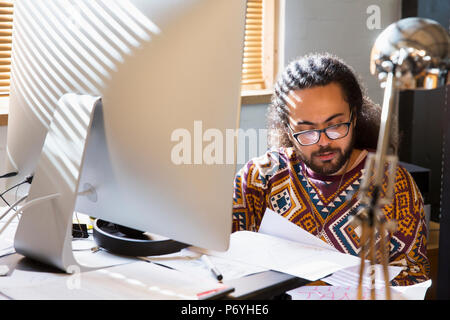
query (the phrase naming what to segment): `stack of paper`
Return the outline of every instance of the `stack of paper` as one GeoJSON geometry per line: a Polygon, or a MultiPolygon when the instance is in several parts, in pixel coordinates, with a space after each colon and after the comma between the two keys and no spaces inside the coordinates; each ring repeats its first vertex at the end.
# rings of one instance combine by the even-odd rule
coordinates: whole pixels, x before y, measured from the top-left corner
{"type": "Polygon", "coordinates": [[[304,244],[326,249],[332,251],[338,252],[338,250],[332,246],[306,231],[280,215],[269,209],[266,209],[265,213],[258,232],[265,234],[270,235],[304,244]]]}
{"type": "MultiPolygon", "coordinates": [[[[184,249],[179,252],[172,254],[146,257],[146,259],[152,262],[172,268],[187,274],[194,275],[208,279],[216,280],[215,276],[205,263],[201,258],[202,254],[188,249],[184,249]]],[[[269,270],[266,268],[245,264],[237,261],[211,256],[210,259],[213,265],[219,270],[223,277],[223,281],[226,281],[239,278],[248,275],[269,270]]]]}
{"type": "MultiPolygon", "coordinates": [[[[303,286],[287,292],[291,296],[293,300],[357,300],[357,288],[353,286],[303,286]]],[[[391,298],[394,300],[423,300],[427,290],[431,285],[431,280],[429,280],[418,284],[409,286],[391,287],[391,298]]],[[[384,288],[379,288],[375,290],[375,295],[377,300],[385,300],[386,297],[384,288]]],[[[362,300],[371,300],[371,290],[367,287],[362,287],[362,300]]]]}
{"type": "MultiPolygon", "coordinates": [[[[359,266],[355,267],[352,267],[345,269],[339,271],[330,276],[323,279],[322,280],[332,285],[337,286],[346,286],[357,287],[359,282],[359,266]]],[[[384,280],[384,275],[382,265],[378,264],[374,266],[375,272],[375,288],[378,289],[384,288],[385,285],[384,280]]],[[[362,285],[366,287],[371,287],[370,267],[367,263],[364,270],[362,285]]],[[[394,266],[388,266],[388,278],[390,282],[393,279],[401,272],[403,268],[394,266]]]]}
{"type": "MultiPolygon", "coordinates": [[[[294,299],[331,300],[352,299],[356,299],[357,287],[358,288],[360,261],[357,266],[352,266],[335,271],[332,275],[320,279],[332,286],[307,286],[298,288],[288,292],[294,299]]],[[[322,248],[332,253],[338,251],[333,247],[294,224],[287,219],[277,214],[271,210],[267,209],[260,227],[259,232],[322,248]]],[[[431,280],[411,286],[403,286],[391,287],[392,299],[424,299],[427,290],[431,285],[431,280]]],[[[375,286],[377,299],[385,299],[384,280],[384,275],[381,264],[374,265],[375,271],[375,286]]],[[[370,266],[366,260],[363,278],[363,299],[370,299],[371,278],[370,277],[370,266]]],[[[393,279],[402,271],[403,267],[388,266],[389,282],[393,279]]]]}
{"type": "MultiPolygon", "coordinates": [[[[287,219],[275,213],[274,211],[267,209],[260,227],[259,232],[276,236],[325,249],[331,252],[339,252],[334,247],[330,245],[294,224],[287,219]]],[[[332,285],[340,286],[355,285],[357,286],[359,279],[359,272],[360,258],[359,260],[358,266],[354,266],[334,272],[332,276],[322,279],[324,281],[332,285]]],[[[375,265],[376,283],[377,288],[384,286],[384,279],[381,265],[375,265]]],[[[401,272],[402,268],[398,267],[388,266],[389,280],[391,280],[401,272]]],[[[366,264],[363,280],[363,285],[370,285],[371,282],[369,276],[369,265],[366,264]]]]}
{"type": "Polygon", "coordinates": [[[359,265],[360,258],[319,247],[304,244],[264,234],[247,231],[240,231],[232,234],[230,238],[230,246],[228,251],[222,252],[193,248],[193,250],[222,258],[241,262],[250,265],[257,266],[282,272],[296,276],[307,280],[314,281],[324,277],[344,268],[359,265]]]}
{"type": "MultiPolygon", "coordinates": [[[[350,286],[303,286],[287,292],[291,296],[292,300],[357,300],[357,288],[350,286]]],[[[362,291],[362,300],[371,300],[371,289],[364,287],[362,291]]],[[[378,300],[384,300],[385,294],[384,290],[380,289],[376,289],[375,295],[378,300]]]]}

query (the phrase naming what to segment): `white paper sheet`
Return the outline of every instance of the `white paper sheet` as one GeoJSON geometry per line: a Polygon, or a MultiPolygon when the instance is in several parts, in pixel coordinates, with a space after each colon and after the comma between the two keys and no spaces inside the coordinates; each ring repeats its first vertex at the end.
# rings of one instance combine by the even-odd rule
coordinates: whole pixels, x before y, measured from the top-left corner
{"type": "Polygon", "coordinates": [[[297,242],[307,245],[315,246],[337,252],[338,250],[295,224],[280,215],[269,209],[266,209],[258,232],[297,242]]]}
{"type": "MultiPolygon", "coordinates": [[[[359,280],[359,266],[355,267],[352,267],[337,271],[332,275],[321,280],[335,286],[346,286],[357,287],[359,280]]],[[[373,267],[375,267],[375,288],[382,288],[385,286],[384,281],[384,275],[382,265],[377,264],[373,267]]],[[[388,278],[390,282],[393,279],[402,271],[403,267],[392,266],[388,266],[388,278]]],[[[370,268],[367,263],[364,269],[363,282],[363,286],[367,287],[371,287],[370,268]]]]}
{"type": "MultiPolygon", "coordinates": [[[[184,249],[177,253],[166,255],[145,257],[150,261],[176,269],[187,274],[194,275],[212,280],[216,280],[215,276],[201,259],[202,254],[188,249],[184,249]]],[[[245,264],[237,261],[211,256],[210,259],[214,266],[220,271],[223,276],[223,281],[239,278],[248,275],[269,270],[266,268],[245,264]]]]}
{"type": "MultiPolygon", "coordinates": [[[[292,297],[292,300],[357,300],[357,287],[351,286],[304,286],[286,292],[292,297]]],[[[431,286],[431,279],[422,283],[410,286],[401,286],[391,287],[391,296],[392,300],[424,300],[427,289],[431,286]]],[[[384,288],[379,288],[375,290],[375,296],[376,300],[385,300],[386,298],[384,288]]],[[[367,287],[363,287],[362,294],[362,300],[371,300],[371,290],[367,287]]]]}
{"type": "MultiPolygon", "coordinates": [[[[353,287],[347,286],[304,286],[292,290],[285,293],[290,295],[293,300],[357,300],[357,289],[353,287]]],[[[370,291],[368,288],[364,288],[362,294],[362,300],[370,300],[370,291]]],[[[380,296],[384,298],[384,294],[383,290],[376,290],[376,296],[381,300],[380,296]]]]}
{"type": "Polygon", "coordinates": [[[88,266],[94,268],[102,268],[119,265],[131,263],[138,261],[138,259],[133,257],[129,257],[117,255],[115,255],[103,250],[101,250],[94,253],[89,251],[74,252],[74,256],[77,262],[82,265],[88,266]]]}
{"type": "Polygon", "coordinates": [[[91,249],[98,246],[91,236],[90,238],[81,240],[76,240],[72,241],[72,247],[74,256],[76,260],[79,264],[84,265],[95,268],[115,266],[139,261],[137,257],[130,257],[118,255],[113,254],[105,250],[101,249],[95,252],[94,253],[91,249]]]}
{"type": "Polygon", "coordinates": [[[345,254],[314,246],[306,245],[292,241],[264,234],[247,231],[240,231],[232,234],[230,238],[230,245],[229,250],[225,252],[221,252],[206,250],[199,248],[194,248],[193,250],[215,256],[233,260],[282,272],[309,280],[314,281],[339,270],[349,267],[359,265],[360,258],[354,256],[345,254]]]}
{"type": "Polygon", "coordinates": [[[426,294],[428,289],[432,284],[432,280],[428,280],[414,285],[408,286],[399,286],[391,287],[393,292],[397,292],[404,298],[408,300],[424,300],[426,294]]]}
{"type": "Polygon", "coordinates": [[[187,277],[183,273],[147,262],[140,261],[134,263],[82,273],[71,275],[26,271],[22,271],[18,274],[14,274],[10,277],[20,278],[23,280],[27,279],[30,281],[19,281],[14,285],[3,286],[3,282],[0,278],[0,289],[3,294],[14,299],[32,299],[73,300],[80,299],[87,300],[105,299],[109,300],[116,299],[168,299],[172,300],[183,299],[197,299],[211,292],[224,290],[227,286],[193,276],[187,277]]]}
{"type": "MultiPolygon", "coordinates": [[[[292,298],[292,300],[357,300],[357,288],[349,286],[304,286],[287,292],[292,298]]],[[[363,287],[362,296],[362,300],[371,300],[371,291],[369,288],[363,287]]],[[[385,300],[385,291],[382,289],[375,289],[375,295],[377,300],[385,300]]],[[[391,292],[392,299],[397,300],[406,300],[402,295],[396,292],[391,292]]]]}
{"type": "MultiPolygon", "coordinates": [[[[258,232],[298,242],[304,244],[320,247],[334,252],[338,252],[337,249],[311,234],[270,209],[266,209],[260,228],[258,232]]],[[[353,286],[357,287],[359,279],[359,266],[355,266],[337,271],[331,276],[320,280],[322,280],[332,285],[342,287],[353,286]]],[[[375,282],[376,288],[380,288],[384,286],[383,274],[381,265],[376,265],[376,284],[375,282]]],[[[388,266],[389,280],[391,280],[401,272],[402,267],[388,266]]],[[[367,263],[363,279],[363,285],[368,286],[371,282],[369,276],[369,267],[367,263]]]]}
{"type": "MultiPolygon", "coordinates": [[[[14,240],[15,232],[17,227],[17,223],[18,222],[14,221],[6,228],[2,234],[0,234],[0,257],[7,255],[8,255],[15,252],[14,245],[14,240]]],[[[4,221],[3,221],[1,222],[0,223],[0,227],[1,229],[4,225],[4,221]]],[[[7,218],[4,218],[6,221],[9,216],[5,217],[7,218]]]]}

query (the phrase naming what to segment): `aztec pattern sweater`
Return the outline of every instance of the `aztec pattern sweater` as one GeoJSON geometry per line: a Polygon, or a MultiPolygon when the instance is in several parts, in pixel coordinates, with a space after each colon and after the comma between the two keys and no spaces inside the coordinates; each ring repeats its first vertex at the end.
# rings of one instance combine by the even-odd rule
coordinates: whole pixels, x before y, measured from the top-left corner
{"type": "MultiPolygon", "coordinates": [[[[233,207],[233,231],[246,230],[257,231],[262,220],[266,207],[288,219],[295,224],[333,246],[341,252],[354,255],[359,255],[361,230],[350,223],[350,217],[362,208],[357,195],[363,174],[366,157],[344,175],[344,179],[339,175],[326,176],[317,174],[306,167],[296,154],[293,148],[282,148],[268,151],[265,155],[251,160],[235,176],[233,207]]],[[[390,284],[395,285],[412,285],[429,279],[430,266],[426,250],[426,237],[427,233],[422,196],[410,174],[403,167],[397,166],[394,196],[392,203],[383,207],[382,210],[387,220],[395,219],[397,226],[396,231],[388,235],[390,265],[403,266],[403,270],[390,284]]],[[[377,243],[381,237],[377,236],[377,243]]]]}

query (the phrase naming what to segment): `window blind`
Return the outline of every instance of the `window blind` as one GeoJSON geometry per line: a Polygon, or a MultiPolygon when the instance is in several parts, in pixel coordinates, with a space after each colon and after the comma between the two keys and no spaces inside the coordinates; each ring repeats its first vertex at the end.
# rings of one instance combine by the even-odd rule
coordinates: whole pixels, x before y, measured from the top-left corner
{"type": "Polygon", "coordinates": [[[7,1],[0,1],[0,96],[9,95],[10,79],[11,51],[12,41],[12,33],[13,11],[13,0],[7,1]]]}
{"type": "Polygon", "coordinates": [[[244,47],[244,53],[242,71],[242,79],[241,84],[243,90],[253,90],[264,89],[263,58],[263,0],[247,0],[244,47]]]}

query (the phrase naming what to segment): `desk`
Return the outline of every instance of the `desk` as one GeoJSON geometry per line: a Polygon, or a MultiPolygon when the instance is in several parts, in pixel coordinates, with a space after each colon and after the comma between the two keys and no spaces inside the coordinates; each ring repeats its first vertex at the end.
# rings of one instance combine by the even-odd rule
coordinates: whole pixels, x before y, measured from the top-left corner
{"type": "MultiPolygon", "coordinates": [[[[178,272],[152,263],[141,261],[80,274],[77,288],[77,279],[56,269],[27,258],[16,253],[0,258],[0,264],[9,266],[10,270],[7,276],[0,278],[0,298],[7,299],[100,299],[166,299],[170,300],[189,299],[187,286],[190,280],[181,280],[182,276],[177,280],[184,282],[180,286],[179,294],[170,289],[168,283],[178,278],[173,273],[178,272]],[[24,290],[18,290],[16,286],[21,286],[24,290]],[[30,283],[24,284],[24,280],[30,283]]],[[[306,284],[306,280],[274,271],[266,271],[260,273],[224,282],[225,285],[235,289],[231,292],[227,290],[227,295],[221,294],[217,296],[212,295],[208,298],[243,299],[271,299],[282,294],[287,291],[306,284]]]]}
{"type": "MultiPolygon", "coordinates": [[[[50,299],[67,300],[86,299],[90,300],[135,299],[157,299],[162,300],[195,299],[197,293],[208,292],[208,288],[219,286],[217,281],[209,282],[200,276],[196,278],[178,271],[153,263],[143,261],[137,258],[127,258],[114,266],[93,271],[73,274],[67,274],[53,267],[40,263],[14,252],[12,246],[17,225],[17,221],[10,225],[0,237],[0,265],[9,267],[9,272],[4,276],[0,276],[0,299],[50,299]]],[[[270,299],[281,296],[285,292],[306,284],[308,281],[294,276],[274,271],[265,271],[259,273],[224,282],[224,286],[230,289],[220,291],[216,293],[202,295],[201,299],[212,298],[221,298],[237,300],[244,299],[270,299]]],[[[73,244],[75,249],[91,254],[90,248],[96,245],[92,241],[76,240],[81,246],[73,244]]],[[[115,256],[104,251],[98,253],[115,256]]]]}
{"type": "MultiPolygon", "coordinates": [[[[13,253],[0,257],[0,265],[8,266],[10,270],[6,276],[0,277],[0,298],[9,299],[164,299],[189,299],[195,292],[189,289],[190,284],[199,290],[206,286],[198,285],[204,278],[194,279],[179,272],[153,263],[145,262],[136,258],[127,259],[119,265],[102,269],[105,272],[89,272],[79,274],[79,278],[66,274],[55,268],[40,263],[25,257],[17,253],[13,253]],[[81,281],[81,290],[74,289],[77,281],[81,281]],[[181,290],[177,296],[177,287],[173,284],[178,283],[181,290]],[[153,290],[143,290],[145,287],[153,290]],[[18,290],[21,286],[24,290],[18,290]]],[[[210,298],[241,299],[270,299],[307,283],[304,279],[274,271],[267,271],[223,282],[226,286],[235,289],[227,295],[210,296],[210,298]]],[[[11,247],[17,223],[12,223],[0,237],[0,244],[5,248],[11,247]]],[[[89,243],[88,248],[94,246],[89,243]]],[[[217,286],[216,281],[212,285],[217,286]]]]}
{"type": "MultiPolygon", "coordinates": [[[[209,287],[200,285],[205,279],[200,277],[192,279],[191,274],[187,276],[181,272],[135,258],[130,258],[118,265],[102,269],[104,273],[95,271],[80,273],[78,278],[67,274],[55,268],[40,263],[16,253],[13,253],[0,257],[0,265],[7,265],[10,270],[7,275],[0,277],[0,298],[9,299],[133,299],[190,299],[195,298],[195,290],[209,287]],[[81,289],[73,288],[77,286],[77,281],[81,281],[81,289]],[[189,285],[196,289],[190,290],[189,285]],[[176,292],[179,286],[181,292],[176,292]],[[19,290],[20,286],[24,290],[19,290]]],[[[222,291],[218,295],[202,296],[202,298],[249,299],[270,299],[281,296],[286,292],[310,282],[303,279],[290,275],[274,271],[265,271],[259,273],[224,282],[224,285],[232,289],[227,291],[225,296],[222,291]]],[[[1,249],[10,247],[9,251],[1,251],[0,255],[11,251],[17,222],[10,225],[0,237],[1,249]]],[[[83,240],[76,240],[81,242],[81,246],[74,245],[77,250],[81,248],[89,254],[94,242],[87,243],[83,240]]],[[[217,286],[218,282],[214,281],[213,286],[217,286]]],[[[114,256],[107,253],[103,251],[103,254],[114,256]]]]}

